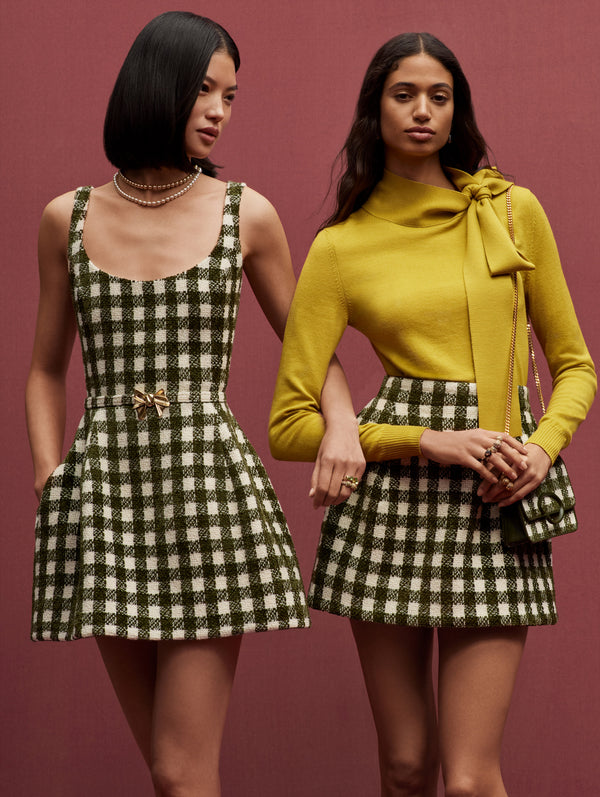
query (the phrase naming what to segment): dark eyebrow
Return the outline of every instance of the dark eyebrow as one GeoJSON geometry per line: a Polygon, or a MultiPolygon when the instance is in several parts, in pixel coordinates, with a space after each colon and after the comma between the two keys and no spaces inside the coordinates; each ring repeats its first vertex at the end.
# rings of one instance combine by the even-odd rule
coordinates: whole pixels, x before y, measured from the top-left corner
{"type": "MultiPolygon", "coordinates": [[[[213,85],[216,85],[216,81],[212,78],[210,76],[206,75],[204,79],[207,83],[208,82],[213,85]]],[[[226,92],[234,91],[238,91],[238,86],[239,85],[235,84],[225,89],[226,92]]]]}
{"type": "MultiPolygon", "coordinates": [[[[400,81],[390,86],[388,90],[392,90],[397,89],[403,87],[415,88],[416,84],[409,82],[400,81]]],[[[448,84],[444,82],[438,82],[440,83],[433,84],[430,88],[436,89],[441,88],[445,88],[451,91],[453,91],[452,87],[448,84]]]]}

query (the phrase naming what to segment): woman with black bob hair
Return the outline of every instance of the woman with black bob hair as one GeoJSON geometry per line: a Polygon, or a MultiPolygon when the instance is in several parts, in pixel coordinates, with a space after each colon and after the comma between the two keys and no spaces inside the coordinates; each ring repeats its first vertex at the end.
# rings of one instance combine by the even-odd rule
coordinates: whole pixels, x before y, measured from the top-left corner
{"type": "MultiPolygon", "coordinates": [[[[149,22],[136,39],[122,66],[109,101],[104,125],[104,146],[107,157],[112,164],[124,171],[145,168],[170,168],[190,173],[194,170],[185,148],[185,128],[203,83],[213,52],[224,52],[231,58],[236,73],[240,68],[240,56],[237,46],[226,30],[210,19],[186,12],[167,12],[149,22]]],[[[205,175],[216,177],[216,168],[206,156],[198,161],[205,175]]]]}
{"type": "Polygon", "coordinates": [[[283,459],[311,459],[320,445],[319,397],[329,360],[348,324],[366,334],[387,372],[379,393],[359,414],[359,436],[367,464],[364,478],[351,473],[352,496],[325,514],[309,595],[309,606],[350,618],[378,734],[382,795],[435,796],[440,764],[447,796],[507,797],[499,763],[502,734],[529,625],[556,623],[550,542],[510,547],[501,537],[500,509],[514,504],[537,487],[586,414],[596,391],[595,370],[578,325],[547,218],[534,196],[489,167],[487,147],[475,121],[468,83],[453,53],[428,33],[405,33],[390,40],[376,54],[368,68],[359,97],[355,118],[342,153],[344,162],[335,209],[314,240],[300,278],[288,320],[270,423],[272,453],[283,459]],[[551,400],[536,429],[531,416],[526,390],[528,354],[527,312],[554,378],[551,400]],[[509,370],[514,306],[513,280],[518,296],[513,390],[509,370]],[[437,706],[431,675],[435,631],[439,655],[437,706]],[[509,234],[510,208],[516,240],[509,234]]]}
{"type": "MultiPolygon", "coordinates": [[[[240,183],[219,181],[209,156],[229,120],[237,88],[238,51],[228,32],[211,20],[184,12],[168,12],[151,21],[137,37],[118,77],[106,117],[105,152],[118,170],[111,181],[97,188],[83,187],[52,200],[43,213],[39,236],[40,298],[36,334],[26,397],[28,424],[38,498],[32,636],[41,641],[94,636],[128,723],[149,766],[157,795],[219,796],[219,752],[229,697],[243,633],[309,626],[308,612],[290,533],[264,467],[230,411],[225,396],[243,270],[270,324],[281,338],[295,283],[285,236],[275,210],[266,199],[240,183]],[[87,387],[85,412],[69,452],[61,463],[65,413],[65,375],[77,329],[81,340],[87,387]]],[[[317,501],[327,505],[350,494],[340,480],[363,463],[349,392],[339,365],[333,360],[324,393],[326,437],[311,485],[317,501]]]]}

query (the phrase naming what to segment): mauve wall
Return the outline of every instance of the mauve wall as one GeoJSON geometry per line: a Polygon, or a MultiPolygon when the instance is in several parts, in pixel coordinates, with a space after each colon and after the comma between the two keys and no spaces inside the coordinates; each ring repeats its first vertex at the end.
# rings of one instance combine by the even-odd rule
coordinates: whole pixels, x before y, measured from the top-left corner
{"type": "MultiPolygon", "coordinates": [[[[498,164],[537,194],[551,219],[583,328],[597,362],[600,230],[596,190],[600,120],[599,8],[596,0],[554,0],[421,2],[314,0],[299,2],[224,0],[189,5],[188,9],[215,17],[233,33],[243,56],[232,123],[215,154],[226,178],[241,179],[268,196],[280,211],[298,270],[320,219],[330,166],[345,137],[364,70],[376,48],[391,36],[405,30],[430,30],[456,51],[471,81],[480,126],[493,148],[498,164]]],[[[4,2],[2,34],[3,141],[0,156],[4,190],[0,193],[2,232],[2,500],[1,782],[0,791],[10,797],[148,796],[151,786],[100,664],[93,642],[32,644],[28,639],[35,502],[23,412],[23,390],[29,361],[37,296],[36,231],[41,210],[51,197],[85,183],[101,184],[113,175],[100,147],[102,121],[109,92],[132,38],[151,17],[170,7],[154,0],[101,1],[4,2]]],[[[245,642],[224,743],[222,768],[225,797],[373,797],[378,793],[375,737],[359,670],[346,622],[318,614],[311,631],[258,635],[245,642]]],[[[511,797],[584,797],[599,794],[598,719],[600,712],[597,572],[600,552],[596,503],[598,492],[598,414],[594,412],[566,454],[577,492],[581,531],[554,546],[560,622],[556,628],[532,630],[509,720],[505,748],[506,779],[511,797]]],[[[229,391],[230,403],[265,462],[289,519],[306,580],[309,576],[320,520],[307,501],[309,466],[275,463],[267,451],[266,425],[279,347],[248,289],[244,290],[229,391]]],[[[375,391],[381,372],[368,346],[351,332],[341,348],[358,407],[375,391]]],[[[70,386],[69,434],[78,420],[83,395],[79,352],[75,353],[70,386]]]]}

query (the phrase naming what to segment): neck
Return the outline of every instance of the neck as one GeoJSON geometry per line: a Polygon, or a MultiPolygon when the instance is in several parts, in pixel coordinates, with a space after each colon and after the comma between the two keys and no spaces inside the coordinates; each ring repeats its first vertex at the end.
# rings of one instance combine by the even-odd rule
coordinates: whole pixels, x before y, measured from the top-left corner
{"type": "Polygon", "coordinates": [[[181,170],[167,167],[156,168],[124,169],[121,171],[127,178],[141,184],[159,185],[176,181],[185,177],[189,174],[181,170]]]}
{"type": "Polygon", "coordinates": [[[385,168],[389,171],[399,176],[412,181],[443,188],[454,190],[454,186],[447,176],[442,167],[437,154],[435,158],[430,158],[415,160],[405,160],[394,157],[390,157],[386,158],[385,168]]]}

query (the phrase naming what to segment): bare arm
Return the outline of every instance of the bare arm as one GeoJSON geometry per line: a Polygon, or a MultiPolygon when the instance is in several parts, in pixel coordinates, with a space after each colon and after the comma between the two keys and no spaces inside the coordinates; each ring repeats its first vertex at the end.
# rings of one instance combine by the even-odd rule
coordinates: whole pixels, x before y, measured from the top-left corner
{"type": "MultiPolygon", "coordinates": [[[[247,188],[243,192],[240,213],[240,231],[245,271],[257,299],[270,324],[282,340],[295,286],[295,279],[285,233],[275,210],[269,202],[257,193],[247,188]]],[[[342,368],[335,356],[330,363],[321,398],[321,406],[325,422],[325,433],[320,447],[312,477],[310,493],[315,507],[339,503],[350,495],[350,489],[340,484],[345,475],[362,476],[365,464],[358,436],[358,429],[348,385],[342,368]]]]}
{"type": "Polygon", "coordinates": [[[66,411],[65,377],[73,344],[76,326],[70,291],[67,264],[67,250],[68,228],[73,198],[72,194],[59,197],[49,204],[43,214],[40,226],[38,248],[40,292],[36,330],[31,365],[26,388],[26,404],[27,424],[34,469],[34,486],[38,499],[49,475],[61,463],[66,411]]]}

